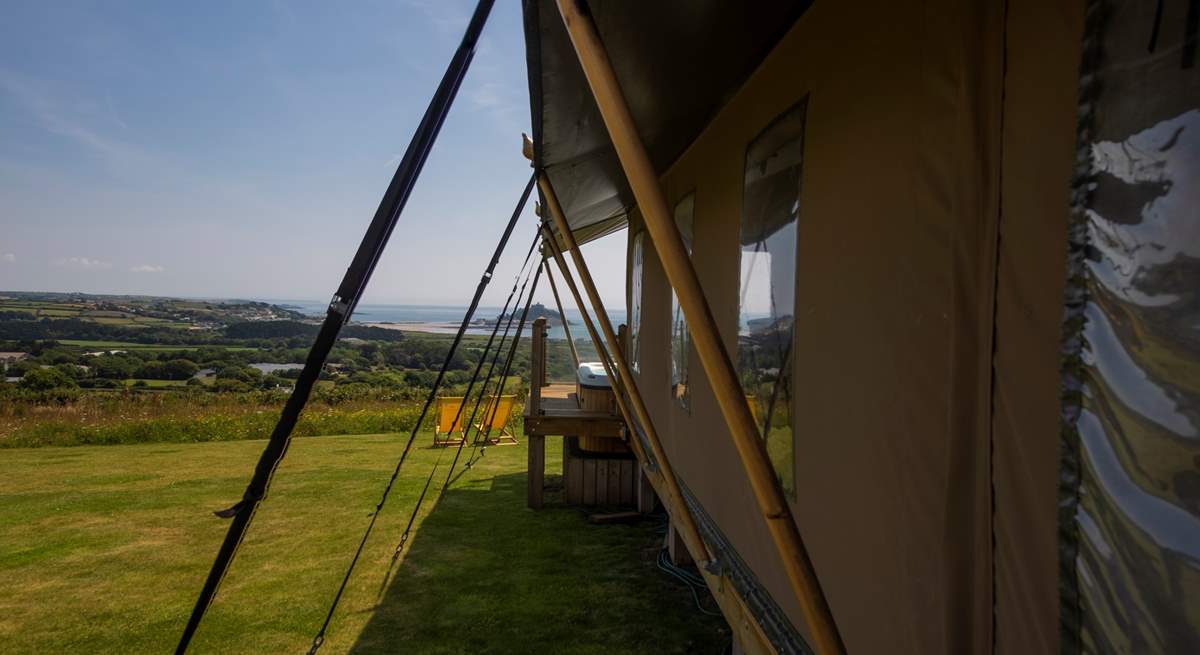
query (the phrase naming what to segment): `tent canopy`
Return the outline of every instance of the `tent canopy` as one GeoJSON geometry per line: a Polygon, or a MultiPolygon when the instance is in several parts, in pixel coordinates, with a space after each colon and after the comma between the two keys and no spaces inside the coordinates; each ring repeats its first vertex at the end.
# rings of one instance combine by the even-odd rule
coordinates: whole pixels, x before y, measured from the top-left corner
{"type": "MultiPolygon", "coordinates": [[[[666,0],[650,3],[592,3],[590,10],[656,171],[661,172],[677,159],[809,5],[812,0],[736,3],[713,0],[666,0]]],[[[525,0],[523,6],[530,92],[535,166],[545,171],[553,185],[575,237],[581,244],[623,228],[634,200],[554,0],[525,0]]]]}

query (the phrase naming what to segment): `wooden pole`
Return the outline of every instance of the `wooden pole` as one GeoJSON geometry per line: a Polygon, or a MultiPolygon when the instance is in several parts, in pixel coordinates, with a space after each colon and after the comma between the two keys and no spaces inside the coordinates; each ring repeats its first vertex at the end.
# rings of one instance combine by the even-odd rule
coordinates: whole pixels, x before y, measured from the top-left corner
{"type": "MultiPolygon", "coordinates": [[[[698,570],[707,583],[728,623],[737,636],[737,640],[746,650],[747,655],[772,654],[776,652],[742,597],[736,591],[732,583],[724,577],[713,573],[701,565],[698,570]]],[[[544,226],[544,241],[548,246],[582,316],[585,327],[614,386],[615,395],[619,409],[627,424],[632,425],[632,420],[604,344],[582,301],[579,291],[548,227],[544,226]]],[[[682,499],[671,497],[661,469],[649,469],[649,459],[636,436],[628,442],[641,463],[638,495],[639,511],[651,490],[657,493],[676,516],[681,516],[694,525],[686,504],[682,499]],[[649,483],[649,491],[642,482],[649,483]]],[[[680,532],[694,559],[708,560],[707,548],[697,531],[680,532]]]]}
{"type": "MultiPolygon", "coordinates": [[[[606,348],[583,302],[580,294],[561,254],[553,240],[553,234],[547,225],[543,224],[542,228],[544,236],[543,243],[548,244],[548,247],[581,314],[582,319],[608,377],[612,383],[617,406],[626,424],[632,430],[634,425],[632,414],[626,404],[606,348]]],[[[648,459],[636,437],[628,440],[641,462],[647,463],[648,459]]]]}
{"type": "Polygon", "coordinates": [[[717,326],[683,242],[669,210],[656,173],[640,137],[608,57],[591,18],[581,10],[577,0],[557,0],[560,13],[657,252],[686,317],[695,347],[723,414],[757,500],[819,654],[841,654],[845,649],[835,622],[783,492],[772,467],[730,357],[721,340],[717,326]]]}
{"type": "MultiPolygon", "coordinates": [[[[571,255],[577,272],[586,292],[620,377],[621,386],[627,391],[637,417],[644,430],[656,462],[668,489],[668,499],[676,510],[672,515],[681,524],[681,528],[700,544],[704,543],[689,512],[673,468],[662,445],[631,371],[621,343],[611,323],[587,265],[570,230],[552,186],[544,173],[538,173],[538,185],[546,200],[550,215],[571,255]]],[[[551,237],[549,244],[557,259],[561,259],[558,243],[551,237]]],[[[706,551],[700,561],[707,563],[710,559],[706,551]]],[[[621,391],[617,390],[617,398],[621,397],[621,391]]],[[[559,267],[565,270],[565,261],[559,267]]]]}
{"type": "Polygon", "coordinates": [[[570,331],[568,323],[558,291],[551,272],[550,266],[548,261],[542,261],[545,268],[546,276],[550,284],[559,314],[562,325],[573,359],[576,368],[577,370],[580,364],[580,359],[570,331]]]}
{"type": "Polygon", "coordinates": [[[542,389],[545,385],[546,366],[544,342],[545,338],[545,322],[544,317],[539,317],[533,323],[533,329],[531,342],[532,346],[530,362],[530,385],[528,401],[533,411],[532,415],[540,415],[541,407],[541,397],[542,389]]]}

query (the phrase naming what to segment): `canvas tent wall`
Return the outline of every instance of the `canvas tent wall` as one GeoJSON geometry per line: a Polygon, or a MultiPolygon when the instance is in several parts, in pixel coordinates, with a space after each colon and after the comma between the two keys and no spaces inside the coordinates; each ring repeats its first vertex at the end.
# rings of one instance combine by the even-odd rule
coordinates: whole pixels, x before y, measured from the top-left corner
{"type": "MultiPolygon", "coordinates": [[[[849,652],[1054,652],[1059,650],[1177,652],[1200,640],[1196,551],[1156,535],[1153,516],[1168,512],[1172,534],[1191,534],[1200,523],[1195,471],[1199,348],[1184,323],[1196,301],[1195,230],[1196,141],[1187,141],[1200,105],[1195,68],[1187,65],[1189,5],[1124,2],[893,3],[863,1],[802,3],[592,3],[591,11],[671,204],[690,206],[692,258],[729,352],[738,352],[747,215],[756,211],[751,149],[783,119],[802,123],[796,204],[767,214],[795,217],[790,286],[791,449],[780,473],[791,477],[794,512],[849,652]],[[1106,177],[1110,199],[1140,188],[1146,193],[1103,213],[1118,225],[1152,223],[1173,210],[1165,229],[1140,231],[1152,247],[1067,268],[1068,231],[1075,228],[1072,254],[1088,253],[1086,233],[1103,229],[1085,192],[1095,180],[1089,174],[1131,146],[1167,152],[1176,142],[1189,149],[1182,155],[1153,155],[1133,174],[1106,177]],[[1126,295],[1115,300],[1105,281],[1128,274],[1124,262],[1155,277],[1162,313],[1126,295]],[[1093,407],[1074,413],[1061,395],[1063,343],[1078,368],[1089,369],[1093,407]],[[1102,134],[1079,132],[1081,109],[1122,118],[1102,134]],[[1064,306],[1092,316],[1085,339],[1063,325],[1064,306]],[[1111,399],[1112,389],[1170,401],[1141,407],[1111,399]],[[1106,95],[1092,87],[1098,74],[1121,85],[1106,95]],[[1088,345],[1112,322],[1106,351],[1088,345]],[[1065,458],[1059,457],[1063,407],[1068,410],[1065,458]],[[1100,415],[1102,426],[1076,430],[1077,420],[1100,415]],[[1137,340],[1150,337],[1157,349],[1147,354],[1137,340]],[[1084,56],[1104,43],[1105,56],[1084,56]],[[1130,374],[1112,381],[1118,364],[1130,374]]],[[[698,365],[690,365],[686,404],[679,402],[671,355],[675,329],[671,293],[553,3],[525,2],[536,164],[549,174],[576,235],[592,239],[628,222],[637,351],[639,382],[664,443],[711,537],[726,543],[763,602],[761,620],[782,616],[803,634],[798,608],[786,582],[706,379],[698,365]]],[[[1124,243],[1110,224],[1103,243],[1124,243]]],[[[771,218],[761,232],[779,232],[771,218]]]]}

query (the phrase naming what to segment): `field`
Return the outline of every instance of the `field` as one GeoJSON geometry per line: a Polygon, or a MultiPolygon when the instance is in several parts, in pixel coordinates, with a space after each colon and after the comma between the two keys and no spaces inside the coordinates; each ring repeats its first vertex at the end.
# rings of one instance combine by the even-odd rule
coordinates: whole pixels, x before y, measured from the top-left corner
{"type": "MultiPolygon", "coordinates": [[[[524,446],[494,447],[431,509],[427,507],[390,581],[384,580],[391,554],[431,466],[452,452],[430,449],[425,435],[406,466],[336,616],[322,653],[406,652],[719,653],[729,641],[721,620],[699,614],[687,589],[656,571],[653,560],[662,539],[654,520],[632,525],[593,526],[579,510],[557,505],[535,512],[524,508],[524,446]]],[[[210,514],[238,500],[263,441],[12,449],[0,456],[0,609],[0,650],[7,652],[164,652],[172,649],[228,523],[210,514]]],[[[397,435],[301,438],[294,443],[194,644],[194,652],[306,652],[402,445],[397,435]]],[[[550,468],[562,458],[547,452],[550,468]]]]}
{"type": "Polygon", "coordinates": [[[128,379],[123,382],[127,385],[131,387],[140,383],[149,388],[167,388],[186,387],[187,380],[167,380],[145,379],[128,379]]]}
{"type": "Polygon", "coordinates": [[[103,350],[137,350],[150,352],[179,351],[195,350],[201,348],[216,349],[237,352],[255,351],[259,349],[254,347],[217,345],[180,345],[158,344],[145,344],[133,342],[93,340],[80,340],[64,339],[58,342],[62,344],[86,349],[103,350]]]}
{"type": "Polygon", "coordinates": [[[0,292],[0,312],[15,312],[36,319],[75,319],[99,325],[139,328],[153,327],[186,329],[195,326],[215,327],[225,323],[243,320],[257,320],[301,317],[294,312],[262,303],[242,301],[193,301],[174,298],[138,296],[71,294],[40,292],[0,292]]]}
{"type": "MultiPolygon", "coordinates": [[[[276,393],[225,394],[123,393],[109,391],[89,393],[66,405],[50,404],[0,403],[0,448],[95,445],[124,445],[140,443],[187,443],[263,439],[269,436],[279,418],[284,396],[276,393]]],[[[416,421],[420,408],[416,403],[373,399],[326,403],[318,398],[308,404],[293,433],[297,436],[364,434],[410,430],[416,421]]]]}
{"type": "MultiPolygon", "coordinates": [[[[175,323],[163,318],[139,315],[131,312],[92,309],[85,305],[74,303],[53,302],[29,300],[8,300],[0,299],[0,311],[14,311],[28,313],[38,318],[77,318],[103,324],[136,326],[141,325],[171,325],[175,323]]],[[[189,324],[183,323],[184,328],[189,324]]]]}
{"type": "MultiPolygon", "coordinates": [[[[128,296],[0,295],[0,351],[18,353],[5,368],[16,381],[0,388],[0,652],[160,652],[172,650],[228,524],[211,514],[239,499],[264,441],[276,425],[293,380],[287,375],[261,374],[252,363],[302,361],[316,327],[283,308],[252,302],[225,303],[128,296]],[[187,383],[202,368],[217,371],[201,385],[187,383]]],[[[555,502],[561,492],[549,491],[547,508],[536,513],[525,509],[525,446],[493,448],[437,499],[449,452],[431,449],[425,433],[407,463],[339,610],[322,652],[555,653],[722,652],[729,638],[723,621],[698,611],[692,591],[656,568],[666,520],[658,515],[632,525],[591,526],[584,511],[555,502]],[[439,476],[401,559],[389,576],[390,556],[431,469],[439,476]]],[[[420,408],[445,358],[452,336],[349,326],[357,332],[335,345],[324,373],[293,432],[296,439],[191,652],[306,652],[402,446],[400,434],[416,427],[420,408]]],[[[486,337],[471,334],[463,342],[441,387],[442,395],[463,394],[477,364],[487,362],[486,337]]],[[[566,342],[550,344],[550,375],[574,379],[566,342]]],[[[527,343],[517,350],[507,388],[521,396],[530,353],[527,343]]],[[[550,479],[562,463],[550,446],[550,479]]],[[[520,434],[519,415],[510,424],[520,434]]]]}

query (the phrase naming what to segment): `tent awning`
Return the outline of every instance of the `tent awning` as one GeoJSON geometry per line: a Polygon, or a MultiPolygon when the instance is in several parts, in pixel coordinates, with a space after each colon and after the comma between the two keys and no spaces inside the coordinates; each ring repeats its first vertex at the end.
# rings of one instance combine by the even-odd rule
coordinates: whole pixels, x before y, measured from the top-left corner
{"type": "MultiPolygon", "coordinates": [[[[662,172],[685,150],[808,6],[812,0],[742,3],[713,0],[664,0],[650,3],[594,2],[590,9],[655,170],[662,172]]],[[[547,172],[573,233],[581,244],[624,227],[634,200],[558,11],[554,0],[523,0],[535,165],[547,172]]]]}

